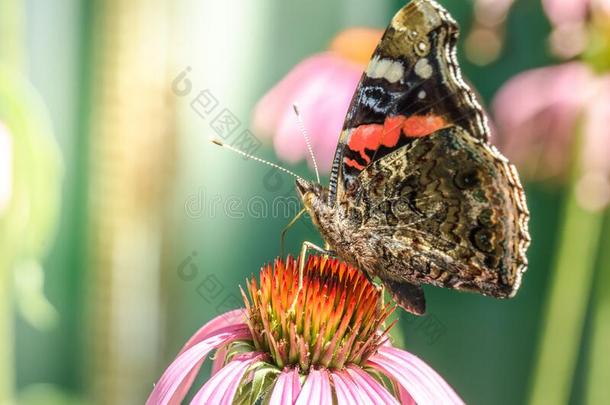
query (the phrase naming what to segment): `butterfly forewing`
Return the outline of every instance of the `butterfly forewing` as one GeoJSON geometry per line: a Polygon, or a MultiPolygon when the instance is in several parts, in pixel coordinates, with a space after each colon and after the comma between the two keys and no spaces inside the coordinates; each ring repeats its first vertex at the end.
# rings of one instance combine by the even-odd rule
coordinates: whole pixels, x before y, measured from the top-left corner
{"type": "Polygon", "coordinates": [[[330,202],[334,201],[366,166],[419,137],[426,136],[439,129],[458,124],[478,139],[487,140],[488,134],[487,119],[474,94],[463,81],[455,55],[458,28],[456,23],[446,11],[432,1],[414,1],[397,13],[386,30],[359,84],[348,111],[336,152],[330,184],[330,202]]]}

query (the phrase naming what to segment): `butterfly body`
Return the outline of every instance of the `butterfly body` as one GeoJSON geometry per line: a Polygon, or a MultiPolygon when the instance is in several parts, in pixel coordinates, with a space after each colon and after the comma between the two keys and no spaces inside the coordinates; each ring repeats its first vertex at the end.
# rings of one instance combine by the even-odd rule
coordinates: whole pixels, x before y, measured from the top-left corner
{"type": "Polygon", "coordinates": [[[355,93],[338,144],[328,189],[316,183],[297,181],[297,189],[309,214],[326,242],[339,257],[362,270],[371,278],[379,277],[400,306],[413,313],[422,314],[425,310],[425,301],[421,284],[471,291],[500,298],[508,298],[515,294],[527,265],[525,253],[530,241],[527,227],[528,213],[522,188],[515,168],[489,143],[486,117],[474,94],[462,79],[455,55],[458,26],[442,7],[430,0],[419,0],[411,3],[398,12],[387,29],[355,93]]]}

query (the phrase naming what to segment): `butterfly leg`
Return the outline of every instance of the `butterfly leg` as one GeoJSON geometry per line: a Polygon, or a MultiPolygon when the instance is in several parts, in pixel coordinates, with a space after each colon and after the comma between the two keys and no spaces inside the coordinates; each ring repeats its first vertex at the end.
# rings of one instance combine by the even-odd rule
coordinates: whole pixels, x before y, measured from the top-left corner
{"type": "Polygon", "coordinates": [[[280,257],[284,258],[284,254],[285,240],[286,234],[291,227],[295,224],[306,211],[307,210],[303,208],[301,211],[299,211],[296,215],[281,232],[280,249],[280,253],[281,251],[280,257]]]}
{"type": "MultiPolygon", "coordinates": [[[[299,291],[301,290],[303,283],[303,277],[306,261],[307,254],[308,250],[314,250],[323,255],[335,257],[337,253],[329,249],[322,248],[308,241],[304,241],[302,245],[301,251],[299,257],[299,291]]],[[[329,245],[325,245],[326,247],[329,245]]]]}
{"type": "MultiPolygon", "coordinates": [[[[304,241],[302,245],[299,257],[299,276],[298,289],[293,302],[291,306],[290,312],[293,312],[300,292],[303,286],[303,279],[306,261],[308,251],[313,250],[324,255],[335,257],[337,253],[329,249],[325,249],[318,246],[308,241],[304,241]]],[[[328,243],[324,246],[328,247],[328,243]]]]}
{"type": "Polygon", "coordinates": [[[364,271],[360,272],[365,276],[368,281],[375,287],[380,294],[382,301],[382,303],[385,307],[386,303],[385,300],[385,296],[386,288],[384,283],[382,282],[376,282],[374,278],[371,275],[364,271]]]}

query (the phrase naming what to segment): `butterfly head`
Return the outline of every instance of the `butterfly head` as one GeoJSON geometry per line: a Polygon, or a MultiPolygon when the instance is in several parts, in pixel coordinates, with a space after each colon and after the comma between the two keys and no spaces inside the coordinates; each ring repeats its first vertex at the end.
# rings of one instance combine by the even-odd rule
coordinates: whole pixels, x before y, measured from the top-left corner
{"type": "Polygon", "coordinates": [[[301,179],[296,179],[296,188],[298,193],[306,208],[311,207],[320,203],[324,200],[325,189],[321,184],[301,179]]]}
{"type": "Polygon", "coordinates": [[[319,218],[324,212],[328,211],[328,189],[322,186],[320,183],[307,181],[300,178],[296,180],[296,188],[305,208],[313,220],[316,225],[320,223],[319,218]]]}

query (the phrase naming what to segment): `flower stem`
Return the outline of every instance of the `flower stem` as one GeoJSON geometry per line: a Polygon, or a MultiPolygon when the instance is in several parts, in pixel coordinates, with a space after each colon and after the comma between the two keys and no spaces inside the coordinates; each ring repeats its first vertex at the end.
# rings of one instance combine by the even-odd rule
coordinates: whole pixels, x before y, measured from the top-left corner
{"type": "MultiPolygon", "coordinates": [[[[579,158],[574,159],[573,176],[570,184],[563,216],[563,224],[556,252],[554,270],[551,275],[542,330],[537,354],[529,400],[529,404],[565,404],[569,402],[574,374],[582,339],[583,330],[591,288],[603,219],[603,212],[593,212],[582,207],[578,202],[576,184],[582,173],[579,158]]],[[[580,156],[580,148],[576,147],[574,157],[580,156]]]]}
{"type": "MultiPolygon", "coordinates": [[[[589,373],[586,384],[585,404],[610,404],[610,390],[607,385],[610,380],[610,357],[607,350],[610,339],[610,249],[602,249],[597,276],[594,295],[591,342],[590,349],[588,355],[589,373]]],[[[606,216],[606,222],[603,233],[601,246],[610,247],[610,211],[606,216]]]]}

